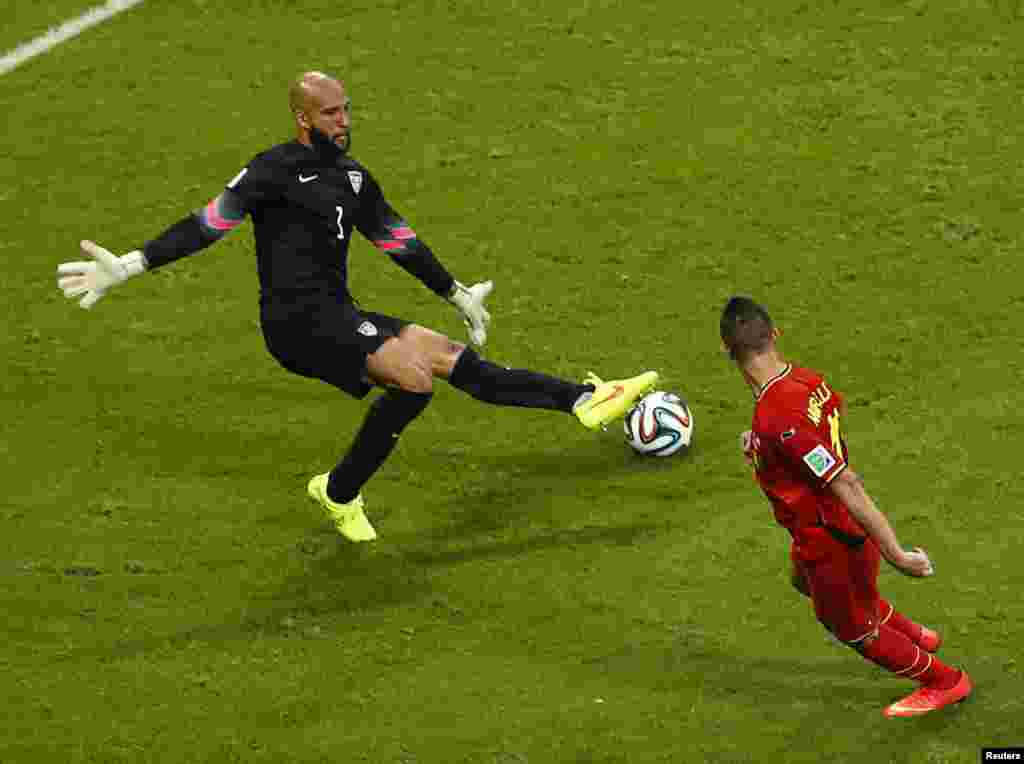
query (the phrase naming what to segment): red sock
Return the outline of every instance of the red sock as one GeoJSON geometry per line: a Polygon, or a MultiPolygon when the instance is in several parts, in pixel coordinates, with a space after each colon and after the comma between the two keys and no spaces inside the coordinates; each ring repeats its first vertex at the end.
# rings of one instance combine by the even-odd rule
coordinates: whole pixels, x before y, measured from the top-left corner
{"type": "Polygon", "coordinates": [[[904,634],[885,623],[879,626],[878,637],[865,639],[859,646],[861,654],[869,660],[897,675],[916,680],[922,684],[943,689],[953,687],[959,679],[960,673],[957,669],[949,666],[916,645],[904,634]]]}
{"type": "Polygon", "coordinates": [[[922,626],[911,620],[896,610],[891,603],[884,599],[880,599],[880,623],[885,624],[904,634],[913,642],[918,645],[922,632],[922,626]]]}

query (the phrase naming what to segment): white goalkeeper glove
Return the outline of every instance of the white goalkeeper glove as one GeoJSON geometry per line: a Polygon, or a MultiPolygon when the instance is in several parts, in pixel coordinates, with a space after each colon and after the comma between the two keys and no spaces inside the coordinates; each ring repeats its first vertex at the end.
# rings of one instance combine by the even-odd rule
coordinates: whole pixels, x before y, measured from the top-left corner
{"type": "Polygon", "coordinates": [[[80,243],[82,251],[94,258],[94,262],[70,262],[62,263],[57,267],[58,286],[69,299],[84,294],[78,305],[85,309],[89,309],[104,296],[109,289],[145,271],[147,266],[142,251],[133,251],[119,257],[93,242],[86,240],[80,243]]]}
{"type": "Polygon", "coordinates": [[[478,346],[484,346],[487,336],[487,329],[491,319],[490,315],[484,306],[484,300],[494,288],[491,280],[467,287],[456,281],[448,300],[458,308],[468,329],[471,342],[478,346]]]}

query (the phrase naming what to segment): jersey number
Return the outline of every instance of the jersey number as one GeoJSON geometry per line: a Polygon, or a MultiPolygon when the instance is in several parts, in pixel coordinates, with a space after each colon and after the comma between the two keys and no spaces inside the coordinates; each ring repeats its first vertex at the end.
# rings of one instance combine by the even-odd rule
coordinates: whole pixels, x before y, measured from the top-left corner
{"type": "Polygon", "coordinates": [[[339,240],[343,240],[345,235],[342,221],[343,215],[343,209],[340,205],[336,207],[338,213],[337,218],[337,225],[339,229],[339,232],[337,237],[339,240]]]}
{"type": "Polygon", "coordinates": [[[833,450],[836,455],[841,461],[845,461],[845,458],[842,447],[842,439],[840,427],[840,415],[838,410],[834,410],[828,417],[828,421],[830,429],[831,442],[833,450]]]}

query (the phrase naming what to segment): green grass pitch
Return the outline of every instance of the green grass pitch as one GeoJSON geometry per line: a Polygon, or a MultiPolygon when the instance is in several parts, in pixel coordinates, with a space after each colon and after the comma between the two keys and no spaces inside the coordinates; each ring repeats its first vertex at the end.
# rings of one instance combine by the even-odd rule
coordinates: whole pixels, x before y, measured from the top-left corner
{"type": "MultiPolygon", "coordinates": [[[[1024,743],[1021,658],[1024,422],[1021,253],[1024,200],[1021,13],[1011,0],[788,0],[675,3],[668,0],[249,2],[151,0],[0,78],[7,128],[0,138],[0,303],[4,307],[0,519],[0,762],[368,762],[372,764],[976,762],[981,746],[1024,743]],[[285,92],[288,80],[309,67],[340,74],[355,103],[354,154],[376,173],[393,203],[463,282],[493,277],[491,359],[577,378],[590,369],[612,377],[655,367],[693,405],[698,445],[687,458],[643,461],[629,453],[617,431],[593,435],[562,415],[485,407],[445,386],[365,492],[381,540],[364,548],[343,544],[304,494],[305,480],[341,455],[366,409],[325,385],[285,374],[265,353],[257,326],[255,262],[249,224],[211,250],[124,286],[87,314],[58,293],[53,271],[86,237],[125,252],[210,198],[256,152],[291,135],[285,92]],[[886,569],[882,589],[907,614],[944,631],[943,656],[970,669],[978,691],[967,704],[915,721],[886,721],[879,710],[911,689],[831,642],[786,579],[787,545],[736,448],[752,409],[748,391],[718,350],[717,311],[733,292],[751,293],[772,307],[789,357],[825,371],[852,403],[847,430],[853,461],[905,543],[925,546],[937,565],[934,579],[914,582],[886,569]]],[[[351,251],[352,289],[363,303],[463,337],[454,312],[360,240],[351,251]]],[[[67,1],[4,22],[7,49],[86,5],[67,1]]]]}

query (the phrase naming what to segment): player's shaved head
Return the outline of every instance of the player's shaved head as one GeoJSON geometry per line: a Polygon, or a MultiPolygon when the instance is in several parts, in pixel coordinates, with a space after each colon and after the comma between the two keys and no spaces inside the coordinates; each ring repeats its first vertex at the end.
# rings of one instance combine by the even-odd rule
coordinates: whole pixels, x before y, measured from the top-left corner
{"type": "Polygon", "coordinates": [[[293,81],[289,88],[289,103],[292,112],[309,112],[321,100],[324,92],[331,89],[343,89],[341,83],[328,75],[318,71],[310,71],[302,74],[293,81]]]}
{"type": "Polygon", "coordinates": [[[315,144],[322,150],[344,154],[351,146],[351,103],[340,81],[320,71],[308,71],[296,78],[289,86],[289,103],[295,122],[298,141],[311,146],[315,144]]]}
{"type": "Polygon", "coordinates": [[[751,357],[765,352],[772,348],[776,334],[774,325],[766,309],[749,297],[735,296],[730,298],[723,310],[720,322],[720,335],[723,343],[732,358],[743,363],[751,357]]]}

